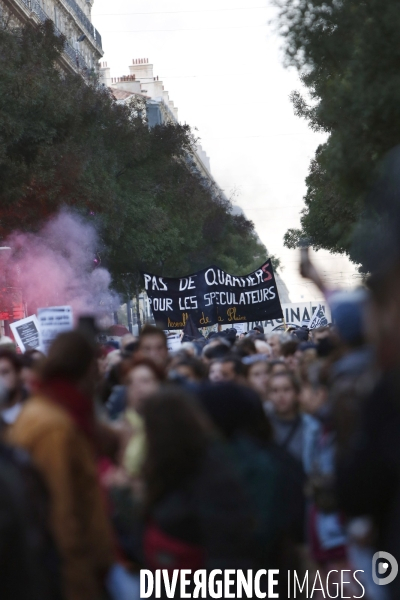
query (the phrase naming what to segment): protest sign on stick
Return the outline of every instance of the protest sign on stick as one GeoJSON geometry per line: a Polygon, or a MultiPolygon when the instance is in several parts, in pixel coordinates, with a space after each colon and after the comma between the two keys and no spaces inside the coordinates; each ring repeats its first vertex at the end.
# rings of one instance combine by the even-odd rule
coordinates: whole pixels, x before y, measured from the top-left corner
{"type": "Polygon", "coordinates": [[[18,346],[23,353],[28,350],[35,349],[41,350],[40,345],[39,322],[36,316],[33,315],[10,324],[10,327],[18,346]]]}

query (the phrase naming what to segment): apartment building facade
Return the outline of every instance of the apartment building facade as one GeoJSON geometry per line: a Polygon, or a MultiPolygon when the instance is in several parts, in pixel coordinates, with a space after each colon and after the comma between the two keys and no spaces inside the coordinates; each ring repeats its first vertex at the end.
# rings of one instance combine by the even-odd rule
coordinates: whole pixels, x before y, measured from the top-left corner
{"type": "Polygon", "coordinates": [[[56,33],[65,37],[64,51],[61,59],[63,68],[84,74],[98,70],[98,64],[103,55],[102,42],[101,36],[91,22],[91,11],[94,0],[0,0],[0,20],[12,27],[21,26],[29,22],[33,24],[39,24],[49,19],[53,21],[56,33]]]}

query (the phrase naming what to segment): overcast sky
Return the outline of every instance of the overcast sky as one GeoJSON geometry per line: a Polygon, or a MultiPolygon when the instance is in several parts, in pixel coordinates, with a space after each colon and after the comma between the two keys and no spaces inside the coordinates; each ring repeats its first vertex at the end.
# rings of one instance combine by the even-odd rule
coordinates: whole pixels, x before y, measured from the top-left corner
{"type": "MultiPolygon", "coordinates": [[[[317,146],[325,138],[310,131],[305,122],[294,116],[289,96],[292,90],[301,89],[297,72],[283,67],[282,41],[276,33],[275,10],[264,0],[172,0],[94,0],[93,21],[103,37],[104,57],[112,71],[112,77],[129,74],[128,66],[134,58],[148,58],[178,109],[180,121],[197,128],[201,143],[211,160],[211,170],[217,182],[254,222],[258,233],[270,252],[280,257],[284,268],[280,273],[288,286],[292,301],[304,301],[320,297],[313,287],[297,275],[297,252],[283,248],[283,235],[288,228],[298,226],[309,164],[317,146]]],[[[320,252],[316,254],[318,264],[334,286],[351,287],[357,282],[354,267],[344,258],[320,252]]]]}

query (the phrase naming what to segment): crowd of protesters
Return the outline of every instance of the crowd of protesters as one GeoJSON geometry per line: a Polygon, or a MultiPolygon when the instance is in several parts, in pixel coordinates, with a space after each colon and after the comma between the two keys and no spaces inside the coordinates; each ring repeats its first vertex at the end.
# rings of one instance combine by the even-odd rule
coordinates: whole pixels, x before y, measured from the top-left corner
{"type": "MultiPolygon", "coordinates": [[[[62,334],[54,341],[46,357],[35,350],[20,356],[11,344],[0,345],[0,598],[4,600],[134,600],[139,597],[139,569],[277,569],[320,574],[324,589],[314,592],[313,598],[333,597],[341,571],[365,571],[359,576],[370,600],[400,598],[400,585],[378,586],[372,581],[372,556],[377,549],[399,556],[400,523],[399,480],[399,379],[397,365],[400,354],[400,311],[392,306],[390,283],[371,281],[370,290],[338,295],[330,301],[334,323],[309,331],[306,327],[266,334],[261,325],[239,336],[234,328],[182,343],[179,350],[169,354],[165,332],[147,324],[137,338],[129,334],[119,343],[100,344],[84,329],[62,334]]],[[[349,584],[346,597],[361,597],[349,584]]]]}

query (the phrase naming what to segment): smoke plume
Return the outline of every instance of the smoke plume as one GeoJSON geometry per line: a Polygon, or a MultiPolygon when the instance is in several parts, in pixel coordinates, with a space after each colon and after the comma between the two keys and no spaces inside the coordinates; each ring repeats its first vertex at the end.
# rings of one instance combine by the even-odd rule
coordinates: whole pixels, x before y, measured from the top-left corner
{"type": "Polygon", "coordinates": [[[62,305],[71,305],[75,315],[92,314],[100,317],[117,309],[119,305],[118,295],[110,289],[111,277],[107,269],[95,266],[99,242],[95,228],[80,217],[64,209],[55,217],[48,221],[38,233],[29,233],[15,232],[3,243],[12,249],[0,252],[2,271],[6,275],[7,285],[22,289],[23,298],[28,307],[28,313],[32,314],[42,307],[62,305]]]}

